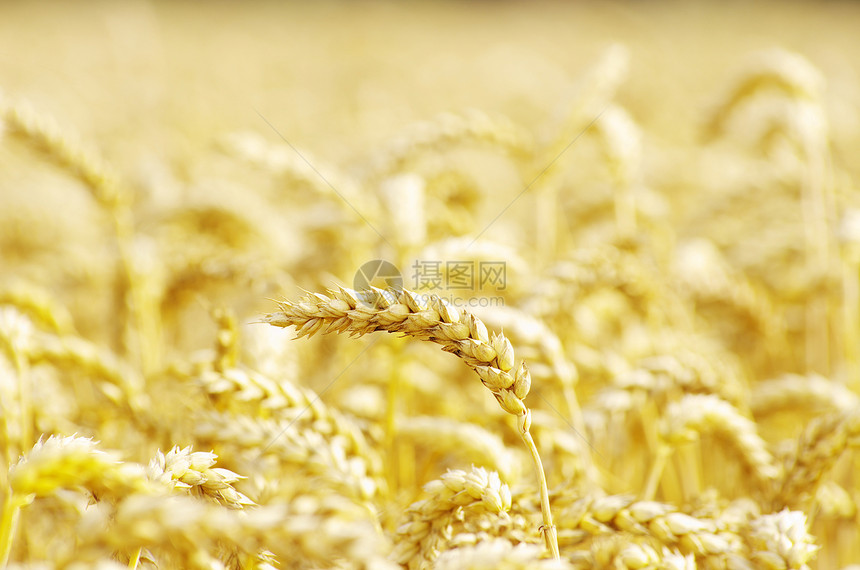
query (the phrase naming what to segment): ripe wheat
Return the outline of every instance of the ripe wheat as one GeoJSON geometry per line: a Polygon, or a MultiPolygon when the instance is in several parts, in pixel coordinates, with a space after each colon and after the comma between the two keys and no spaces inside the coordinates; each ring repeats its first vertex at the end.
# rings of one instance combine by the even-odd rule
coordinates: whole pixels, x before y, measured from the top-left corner
{"type": "MultiPolygon", "coordinates": [[[[685,12],[648,12],[661,42],[701,32],[696,65],[682,51],[669,58],[613,12],[627,42],[596,53],[587,33],[555,42],[564,25],[541,26],[547,41],[527,43],[503,31],[567,19],[570,8],[424,6],[417,20],[392,9],[296,7],[292,18],[272,2],[248,7],[240,21],[259,24],[215,60],[210,52],[237,21],[231,7],[212,4],[208,24],[184,34],[188,13],[171,3],[134,4],[96,15],[85,2],[67,14],[18,3],[0,23],[0,46],[26,55],[4,66],[0,132],[0,567],[18,569],[368,569],[425,568],[772,569],[840,568],[860,559],[856,465],[860,384],[860,260],[856,96],[850,31],[857,8],[814,12],[820,28],[803,27],[818,50],[798,55],[779,48],[747,58],[736,52],[746,41],[718,42],[720,26],[690,28],[685,12]],[[395,288],[354,291],[356,270],[372,259],[390,261],[426,295],[395,288]],[[296,328],[298,334],[388,332],[361,346],[330,337],[285,343],[283,331],[264,324],[296,328]],[[261,319],[268,299],[324,283],[344,285],[282,304],[261,319]],[[432,51],[415,24],[445,20],[432,51]],[[736,78],[695,77],[702,61],[708,70],[738,67],[736,78]],[[235,86],[268,116],[242,114],[235,86]],[[51,31],[56,16],[69,21],[60,33],[30,34],[29,21],[51,31]],[[312,60],[281,51],[283,38],[315,55],[312,60]],[[201,64],[185,72],[190,36],[201,64]],[[724,84],[693,93],[687,81],[724,84]],[[458,358],[451,358],[410,339],[430,341],[458,358]],[[97,133],[88,142],[70,134],[75,128],[97,133]],[[449,58],[477,46],[477,58],[449,58]],[[414,72],[417,47],[428,64],[414,72]],[[111,32],[89,34],[94,22],[111,32]]],[[[763,28],[815,10],[798,4],[760,18],[763,28]]],[[[590,24],[595,8],[577,7],[577,17],[590,24]]],[[[744,14],[764,15],[758,2],[744,14]]]]}

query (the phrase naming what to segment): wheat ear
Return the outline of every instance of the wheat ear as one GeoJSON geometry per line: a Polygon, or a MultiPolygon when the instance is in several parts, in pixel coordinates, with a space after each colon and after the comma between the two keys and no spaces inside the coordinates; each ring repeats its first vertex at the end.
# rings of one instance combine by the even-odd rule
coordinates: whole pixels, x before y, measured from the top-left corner
{"type": "Polygon", "coordinates": [[[436,559],[445,548],[445,543],[451,539],[453,521],[465,509],[481,509],[501,515],[511,509],[511,493],[507,485],[502,483],[497,473],[474,467],[470,472],[459,470],[446,472],[440,479],[429,482],[424,488],[430,497],[412,504],[408,509],[405,516],[397,531],[398,539],[392,557],[400,563],[407,564],[409,568],[422,567],[436,559]]]}
{"type": "Polygon", "coordinates": [[[153,487],[141,470],[132,464],[124,464],[111,454],[98,450],[95,442],[88,438],[71,436],[67,437],[50,436],[47,440],[41,440],[9,470],[9,483],[0,520],[0,567],[5,567],[11,548],[20,509],[32,503],[36,498],[50,496],[62,489],[86,488],[96,495],[108,495],[116,497],[123,497],[143,491],[149,491],[153,487]]]}
{"type": "Polygon", "coordinates": [[[832,412],[845,412],[860,406],[860,397],[844,385],[825,377],[815,374],[802,375],[786,374],[779,378],[760,382],[755,385],[750,395],[750,407],[754,416],[761,417],[777,411],[805,408],[811,410],[826,410],[832,412]]]}
{"type": "Polygon", "coordinates": [[[807,531],[807,516],[801,511],[792,511],[785,509],[778,513],[763,515],[751,521],[748,528],[747,538],[752,551],[752,558],[761,568],[776,569],[808,570],[807,562],[813,559],[820,547],[815,544],[814,539],[807,531]]]}
{"type": "Polygon", "coordinates": [[[562,544],[573,545],[587,537],[624,532],[634,535],[653,537],[665,546],[680,548],[682,552],[704,558],[743,553],[743,545],[739,536],[719,521],[706,518],[698,518],[685,514],[668,504],[651,501],[638,501],[633,496],[612,495],[603,497],[585,497],[559,512],[559,525],[562,530],[562,544]]]}
{"type": "MultiPolygon", "coordinates": [[[[766,442],[758,435],[756,425],[750,420],[742,415],[736,407],[713,395],[686,395],[680,401],[670,404],[664,417],[660,435],[666,444],[675,445],[683,442],[696,440],[701,433],[713,433],[725,439],[732,445],[748,467],[761,486],[766,487],[779,478],[781,472],[767,448],[766,442]]],[[[654,480],[650,479],[647,496],[652,496],[654,480]]]]}
{"type": "Polygon", "coordinates": [[[456,145],[475,142],[490,148],[501,150],[515,158],[529,157],[532,151],[532,142],[529,134],[504,117],[492,117],[481,111],[472,109],[459,114],[443,113],[436,116],[433,120],[416,123],[392,141],[372,158],[369,166],[368,179],[380,179],[392,174],[403,171],[409,162],[425,154],[449,149],[456,145]]]}
{"type": "Polygon", "coordinates": [[[774,507],[793,506],[803,502],[809,495],[813,495],[821,481],[847,448],[860,445],[860,406],[837,414],[819,417],[810,422],[798,440],[795,448],[785,461],[784,475],[775,487],[773,502],[774,507]]]}
{"type": "Polygon", "coordinates": [[[262,320],[274,326],[295,326],[299,337],[312,335],[318,332],[348,333],[357,336],[377,331],[396,333],[441,344],[443,350],[455,354],[474,370],[505,411],[517,417],[519,432],[533,459],[540,488],[543,519],[542,530],[547,547],[555,558],[559,558],[556,531],[552,519],[545,476],[540,456],[530,432],[531,412],[523,401],[530,389],[531,379],[528,369],[524,362],[515,368],[514,353],[511,343],[501,334],[491,336],[481,320],[465,311],[457,312],[435,294],[425,298],[409,290],[385,291],[373,288],[365,293],[340,288],[327,295],[312,293],[298,302],[285,301],[279,304],[280,311],[265,315],[262,320]]]}
{"type": "Polygon", "coordinates": [[[244,477],[224,468],[214,467],[218,456],[213,452],[192,452],[192,445],[182,449],[176,446],[166,453],[158,451],[147,467],[146,473],[152,479],[158,481],[175,490],[186,489],[193,496],[203,497],[217,504],[236,510],[255,505],[254,501],[234,489],[233,484],[244,477]]]}
{"type": "Polygon", "coordinates": [[[128,288],[126,301],[129,305],[131,317],[129,340],[136,344],[137,355],[146,373],[158,369],[160,357],[156,334],[160,329],[158,311],[152,310],[152,300],[142,286],[142,276],[134,257],[135,250],[133,217],[131,209],[132,196],[121,183],[118,176],[103,159],[64,133],[52,118],[41,114],[28,105],[0,100],[0,119],[9,135],[39,152],[43,159],[58,166],[82,184],[96,202],[111,218],[123,274],[128,288]]]}
{"type": "Polygon", "coordinates": [[[66,308],[57,302],[47,290],[34,283],[21,280],[15,280],[0,289],[0,305],[10,305],[27,315],[34,325],[41,329],[48,330],[57,334],[68,334],[74,331],[74,326],[72,316],[66,308]]]}

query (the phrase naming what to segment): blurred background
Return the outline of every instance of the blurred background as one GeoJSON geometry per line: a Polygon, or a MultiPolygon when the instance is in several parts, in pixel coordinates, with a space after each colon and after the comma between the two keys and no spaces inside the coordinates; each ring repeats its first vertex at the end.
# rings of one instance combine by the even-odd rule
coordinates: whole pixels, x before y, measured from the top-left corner
{"type": "MultiPolygon", "coordinates": [[[[299,153],[289,158],[359,179],[360,193],[379,194],[378,184],[365,184],[368,166],[416,123],[432,121],[441,113],[479,111],[506,119],[539,147],[563,131],[573,103],[587,99],[578,111],[593,118],[605,109],[608,96],[628,113],[643,134],[642,185],[659,189],[655,199],[642,202],[680,234],[697,233],[702,199],[690,186],[700,182],[691,165],[697,159],[703,125],[751,56],[765,49],[780,48],[807,57],[822,75],[821,102],[828,112],[831,148],[845,172],[856,176],[860,167],[851,157],[860,143],[859,6],[852,2],[428,2],[212,3],[182,2],[6,2],[0,4],[0,91],[8,102],[26,102],[112,166],[134,197],[140,226],[157,223],[148,214],[192,195],[217,196],[214,201],[240,200],[254,188],[272,183],[270,174],[237,169],[229,157],[232,137],[250,135],[258,146],[291,144],[299,153]]],[[[94,206],[84,193],[69,189],[58,172],[39,167],[39,159],[17,145],[1,146],[0,195],[6,262],[41,254],[40,262],[14,267],[24,275],[50,264],[44,243],[59,235],[77,235],[76,244],[61,239],[65,255],[90,255],[99,243],[100,224],[78,224],[92,215],[94,206]],[[28,232],[32,224],[42,224],[41,233],[28,232]]],[[[487,224],[514,198],[556,153],[539,155],[527,172],[516,172],[489,152],[447,158],[480,165],[469,172],[482,194],[491,193],[461,228],[447,228],[449,235],[473,235],[486,227],[485,237],[519,246],[534,240],[535,226],[522,220],[522,212],[535,211],[534,192],[529,191],[498,223],[487,224]]],[[[594,155],[584,139],[566,150],[557,165],[560,170],[584,169],[594,155]]],[[[367,224],[359,223],[355,230],[374,244],[376,257],[396,257],[367,224]]],[[[348,282],[363,259],[361,252],[337,278],[348,282]]],[[[593,194],[593,187],[566,185],[565,194],[593,194]]],[[[285,263],[299,254],[286,245],[283,254],[285,263]]]]}

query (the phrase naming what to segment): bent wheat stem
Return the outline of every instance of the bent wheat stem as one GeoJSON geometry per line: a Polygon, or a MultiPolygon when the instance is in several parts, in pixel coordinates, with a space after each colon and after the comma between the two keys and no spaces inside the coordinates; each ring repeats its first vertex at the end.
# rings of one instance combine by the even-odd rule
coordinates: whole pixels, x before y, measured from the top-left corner
{"type": "Polygon", "coordinates": [[[547,548],[551,553],[554,559],[560,559],[560,555],[558,545],[557,530],[554,524],[550,507],[549,498],[545,475],[541,459],[533,439],[529,431],[530,415],[530,410],[527,410],[526,414],[518,417],[518,426],[520,434],[533,459],[536,475],[540,486],[541,508],[543,519],[543,523],[541,529],[547,548]]]}
{"type": "Polygon", "coordinates": [[[517,417],[519,433],[532,456],[540,486],[543,523],[541,529],[547,545],[554,558],[559,558],[556,534],[551,515],[546,481],[538,451],[530,435],[531,413],[523,401],[530,389],[532,379],[524,362],[515,368],[514,352],[510,341],[502,334],[491,336],[481,320],[466,311],[457,312],[436,295],[424,297],[408,290],[386,291],[374,288],[361,292],[340,288],[327,295],[312,293],[298,302],[285,301],[279,304],[280,311],[265,315],[262,320],[276,327],[295,326],[299,337],[312,335],[318,332],[348,333],[356,337],[376,331],[402,334],[440,344],[443,350],[455,354],[474,370],[505,411],[517,417]]]}

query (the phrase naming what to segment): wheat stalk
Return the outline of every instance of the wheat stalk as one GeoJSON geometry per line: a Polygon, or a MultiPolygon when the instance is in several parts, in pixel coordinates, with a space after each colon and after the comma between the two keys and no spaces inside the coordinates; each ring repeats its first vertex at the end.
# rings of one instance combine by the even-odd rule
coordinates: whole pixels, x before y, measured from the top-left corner
{"type": "Polygon", "coordinates": [[[603,111],[590,133],[597,138],[614,183],[614,201],[616,224],[619,237],[625,239],[633,236],[636,229],[636,192],[639,180],[642,155],[641,132],[629,113],[618,105],[610,103],[603,111]]]}
{"type": "Polygon", "coordinates": [[[530,434],[531,414],[523,401],[530,389],[531,381],[528,369],[524,362],[515,370],[514,353],[511,343],[501,334],[491,336],[481,320],[464,311],[458,313],[437,296],[430,296],[426,302],[417,294],[407,290],[397,292],[374,289],[364,296],[357,292],[341,288],[330,292],[330,296],[314,293],[299,302],[283,302],[279,304],[280,311],[264,315],[263,321],[274,326],[295,326],[299,337],[312,335],[318,332],[338,332],[359,336],[376,331],[398,333],[440,344],[444,350],[458,356],[477,373],[484,385],[491,391],[503,410],[517,417],[519,433],[532,456],[541,490],[543,521],[542,529],[548,549],[558,559],[558,549],[543,469],[538,452],[530,434]]]}

